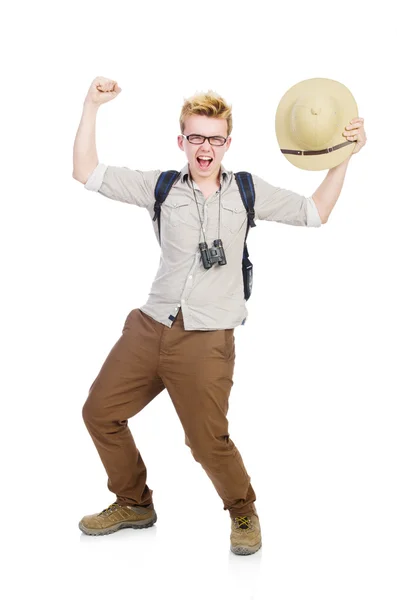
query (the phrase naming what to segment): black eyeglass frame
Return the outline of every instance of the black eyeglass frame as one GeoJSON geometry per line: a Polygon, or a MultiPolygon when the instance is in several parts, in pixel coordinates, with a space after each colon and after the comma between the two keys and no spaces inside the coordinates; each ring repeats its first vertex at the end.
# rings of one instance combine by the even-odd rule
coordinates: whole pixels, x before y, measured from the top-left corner
{"type": "Polygon", "coordinates": [[[181,134],[183,138],[184,138],[190,143],[194,145],[199,145],[204,143],[208,139],[209,142],[211,146],[218,146],[218,147],[222,146],[226,143],[228,138],[224,138],[223,136],[205,136],[198,134],[188,134],[190,135],[186,136],[183,134],[181,134]],[[210,140],[214,138],[221,139],[225,141],[221,144],[212,144],[210,140]],[[189,138],[194,136],[203,138],[203,140],[199,142],[190,142],[189,138]]]}

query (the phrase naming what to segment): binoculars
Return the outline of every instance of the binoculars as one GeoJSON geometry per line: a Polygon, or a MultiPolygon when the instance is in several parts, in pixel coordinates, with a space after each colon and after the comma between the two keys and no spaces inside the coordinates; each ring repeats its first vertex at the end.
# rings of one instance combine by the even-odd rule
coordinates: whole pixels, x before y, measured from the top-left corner
{"type": "Polygon", "coordinates": [[[223,265],[227,264],[227,263],[223,246],[221,238],[213,241],[214,247],[208,248],[207,242],[203,242],[199,243],[199,247],[204,268],[207,269],[211,268],[213,264],[220,263],[218,264],[223,265]]]}

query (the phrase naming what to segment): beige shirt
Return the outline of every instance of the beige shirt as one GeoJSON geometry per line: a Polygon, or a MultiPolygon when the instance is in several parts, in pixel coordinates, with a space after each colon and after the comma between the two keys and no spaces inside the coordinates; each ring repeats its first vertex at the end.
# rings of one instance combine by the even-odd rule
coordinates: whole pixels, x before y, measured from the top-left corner
{"type": "MultiPolygon", "coordinates": [[[[161,207],[161,251],[159,267],[146,303],[138,308],[159,322],[170,327],[181,307],[185,330],[213,330],[234,328],[245,323],[248,313],[244,296],[242,260],[247,220],[247,214],[232,171],[228,171],[221,165],[221,188],[206,199],[197,184],[193,182],[197,200],[196,205],[187,163],[161,207]],[[227,265],[214,264],[210,269],[205,269],[201,260],[199,242],[206,241],[210,249],[218,237],[222,239],[227,265]],[[220,235],[218,235],[219,212],[220,216],[220,235]],[[201,216],[203,231],[201,229],[199,212],[201,216]]],[[[98,192],[109,198],[136,205],[147,210],[152,221],[154,214],[154,189],[161,170],[142,171],[99,163],[85,184],[86,189],[98,192]]],[[[255,192],[255,224],[259,220],[275,221],[296,226],[320,227],[322,223],[312,196],[307,198],[292,191],[273,186],[253,173],[255,192]]],[[[151,222],[158,242],[158,220],[151,222]]],[[[254,267],[260,268],[260,256],[254,260],[251,256],[254,267]]],[[[248,249],[250,236],[257,230],[250,228],[247,239],[248,249]]],[[[256,293],[254,282],[252,294],[256,293]]]]}

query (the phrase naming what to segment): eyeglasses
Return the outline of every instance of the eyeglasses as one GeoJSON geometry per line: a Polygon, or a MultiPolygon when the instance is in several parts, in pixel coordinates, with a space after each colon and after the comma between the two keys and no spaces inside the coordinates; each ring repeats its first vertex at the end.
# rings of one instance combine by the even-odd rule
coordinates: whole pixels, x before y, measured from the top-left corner
{"type": "Polygon", "coordinates": [[[195,145],[199,145],[204,143],[208,138],[209,143],[214,146],[222,146],[226,143],[227,139],[221,136],[208,136],[210,137],[195,134],[191,134],[187,136],[181,135],[191,143],[195,145]]]}

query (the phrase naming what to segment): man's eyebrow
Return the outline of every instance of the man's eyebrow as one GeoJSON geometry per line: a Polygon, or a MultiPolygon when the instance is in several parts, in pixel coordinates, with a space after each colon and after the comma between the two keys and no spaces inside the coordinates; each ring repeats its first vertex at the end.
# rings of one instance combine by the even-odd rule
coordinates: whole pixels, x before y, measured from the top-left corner
{"type": "Polygon", "coordinates": [[[209,136],[205,136],[204,134],[193,132],[195,133],[185,134],[186,135],[199,135],[205,137],[220,137],[224,138],[227,137],[223,135],[218,133],[219,134],[213,134],[209,136]]]}

